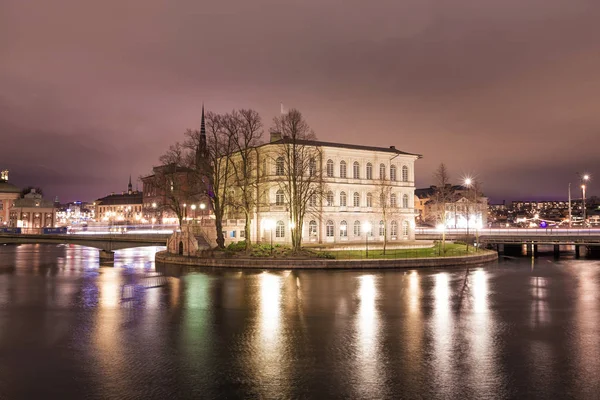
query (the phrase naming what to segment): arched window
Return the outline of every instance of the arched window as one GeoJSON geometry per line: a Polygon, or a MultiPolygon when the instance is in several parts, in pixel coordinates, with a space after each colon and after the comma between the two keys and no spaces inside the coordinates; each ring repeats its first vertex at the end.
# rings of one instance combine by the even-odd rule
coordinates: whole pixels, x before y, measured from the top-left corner
{"type": "Polygon", "coordinates": [[[404,182],[408,182],[409,180],[409,173],[408,168],[405,164],[402,168],[402,181],[404,182]]]}
{"type": "Polygon", "coordinates": [[[317,223],[315,220],[311,220],[309,223],[309,236],[313,237],[317,236],[317,223]]]}
{"type": "Polygon", "coordinates": [[[333,206],[334,204],[334,194],[332,191],[328,191],[326,195],[326,202],[327,206],[333,206]]]}
{"type": "Polygon", "coordinates": [[[393,164],[390,168],[390,180],[392,181],[396,181],[396,166],[394,165],[393,164]]]}
{"type": "Polygon", "coordinates": [[[361,234],[361,225],[360,221],[355,221],[354,224],[353,229],[354,227],[354,236],[360,236],[361,234]]]}
{"type": "Polygon", "coordinates": [[[340,237],[347,237],[348,232],[347,231],[347,223],[345,220],[340,222],[340,237]]]}
{"type": "Polygon", "coordinates": [[[368,226],[366,227],[365,228],[366,232],[364,233],[368,236],[373,237],[374,235],[375,225],[371,222],[373,221],[367,221],[368,226]]]}
{"type": "Polygon", "coordinates": [[[397,220],[396,222],[395,220],[391,222],[391,227],[390,232],[392,237],[398,236],[397,235],[397,220]]]}
{"type": "Polygon", "coordinates": [[[385,207],[386,203],[386,198],[385,193],[381,193],[380,195],[379,202],[379,207],[385,207]]]}
{"type": "Polygon", "coordinates": [[[384,235],[385,237],[385,224],[383,220],[380,220],[379,225],[379,236],[383,237],[384,235]]]}
{"type": "Polygon", "coordinates": [[[380,166],[379,178],[383,180],[386,176],[386,168],[385,164],[381,163],[380,166]]]}
{"type": "Polygon", "coordinates": [[[391,194],[390,197],[390,207],[395,208],[393,207],[397,207],[397,198],[396,194],[391,194]]]}
{"type": "Polygon", "coordinates": [[[353,206],[355,207],[359,207],[360,205],[360,196],[358,192],[354,192],[353,197],[353,206]]]}
{"type": "Polygon", "coordinates": [[[340,178],[346,178],[347,176],[346,162],[345,161],[341,161],[340,164],[340,178]]]}
{"type": "Polygon", "coordinates": [[[284,205],[284,193],[282,189],[278,189],[276,193],[276,204],[277,206],[281,206],[284,205]]]}
{"type": "Polygon", "coordinates": [[[409,222],[405,220],[404,220],[402,224],[402,232],[403,236],[408,236],[409,234],[409,222]]]}
{"type": "Polygon", "coordinates": [[[402,198],[402,207],[405,208],[409,208],[409,196],[406,194],[404,194],[402,198]]]}
{"type": "Polygon", "coordinates": [[[355,179],[359,179],[360,177],[360,166],[358,162],[356,160],[353,164],[353,178],[355,179]]]}
{"type": "Polygon", "coordinates": [[[317,168],[316,160],[313,158],[312,157],[309,161],[309,175],[312,176],[316,176],[317,168]]]}
{"type": "Polygon", "coordinates": [[[276,175],[280,176],[284,175],[284,161],[283,157],[278,157],[276,160],[276,175]]]}
{"type": "Polygon", "coordinates": [[[276,226],[276,237],[279,238],[284,238],[285,236],[285,226],[284,222],[280,220],[281,221],[277,221],[276,226]]]}
{"type": "Polygon", "coordinates": [[[312,207],[316,207],[317,205],[317,196],[314,194],[309,197],[309,206],[312,207]]]}
{"type": "Polygon", "coordinates": [[[340,194],[340,205],[341,207],[345,207],[347,204],[347,198],[346,193],[342,191],[340,194]]]}
{"type": "Polygon", "coordinates": [[[373,167],[371,163],[369,162],[366,167],[366,179],[373,179],[373,167]]]}
{"type": "Polygon", "coordinates": [[[368,207],[372,207],[372,195],[371,193],[367,193],[366,198],[366,206],[368,207]]]}
{"type": "Polygon", "coordinates": [[[326,173],[327,177],[333,177],[334,175],[334,162],[330,159],[329,159],[326,164],[326,173]]]}
{"type": "Polygon", "coordinates": [[[328,220],[326,224],[326,236],[329,237],[333,237],[334,235],[334,225],[333,221],[329,220],[328,220]]]}

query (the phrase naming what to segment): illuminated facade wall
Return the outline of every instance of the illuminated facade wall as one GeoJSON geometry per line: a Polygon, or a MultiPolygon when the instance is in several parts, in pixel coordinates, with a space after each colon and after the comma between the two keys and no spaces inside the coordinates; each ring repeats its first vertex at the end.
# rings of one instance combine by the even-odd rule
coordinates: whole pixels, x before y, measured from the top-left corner
{"type": "MultiPolygon", "coordinates": [[[[370,226],[367,240],[376,242],[383,241],[385,231],[389,242],[396,242],[414,239],[415,214],[414,203],[414,163],[421,156],[400,152],[393,148],[379,148],[330,143],[316,142],[322,156],[316,167],[321,168],[325,195],[306,213],[303,228],[303,243],[364,243],[367,238],[366,228],[370,226]],[[390,187],[385,207],[386,217],[385,224],[380,200],[381,186],[390,187]]],[[[280,189],[280,181],[285,178],[278,173],[276,158],[278,143],[270,143],[258,147],[256,167],[259,199],[252,222],[252,240],[256,242],[270,242],[272,236],[273,243],[287,243],[291,241],[289,218],[284,198],[280,189]]],[[[238,220],[238,225],[226,227],[226,241],[244,240],[239,236],[243,228],[239,215],[231,215],[238,220]]]]}

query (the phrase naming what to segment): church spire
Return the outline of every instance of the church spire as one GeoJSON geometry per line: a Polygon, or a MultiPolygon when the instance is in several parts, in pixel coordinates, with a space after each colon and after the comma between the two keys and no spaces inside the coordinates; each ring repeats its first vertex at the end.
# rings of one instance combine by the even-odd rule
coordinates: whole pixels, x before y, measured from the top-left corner
{"type": "Polygon", "coordinates": [[[203,165],[203,161],[207,158],[208,154],[207,147],[206,131],[205,120],[204,104],[202,104],[202,109],[200,129],[200,134],[198,146],[196,150],[196,163],[198,168],[203,165]]]}
{"type": "Polygon", "coordinates": [[[132,189],[131,174],[129,177],[128,190],[128,194],[130,194],[131,195],[133,191],[132,189]]]}

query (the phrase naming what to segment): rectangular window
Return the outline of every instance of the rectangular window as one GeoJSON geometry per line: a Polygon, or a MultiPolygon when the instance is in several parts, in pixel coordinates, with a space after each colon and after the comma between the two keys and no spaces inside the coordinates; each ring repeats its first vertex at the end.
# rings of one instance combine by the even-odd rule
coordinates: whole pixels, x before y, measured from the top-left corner
{"type": "Polygon", "coordinates": [[[241,230],[240,233],[240,238],[245,238],[245,230],[241,230]]]}

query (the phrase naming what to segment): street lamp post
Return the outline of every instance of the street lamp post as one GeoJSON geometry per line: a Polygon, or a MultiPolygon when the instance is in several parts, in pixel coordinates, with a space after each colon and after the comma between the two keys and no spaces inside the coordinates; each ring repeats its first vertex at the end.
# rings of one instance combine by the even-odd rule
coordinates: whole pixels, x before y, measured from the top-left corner
{"type": "Polygon", "coordinates": [[[191,207],[193,213],[192,220],[192,221],[194,225],[196,221],[195,220],[195,211],[197,206],[195,205],[197,204],[192,204],[191,207]]]}
{"type": "Polygon", "coordinates": [[[582,181],[585,182],[581,185],[582,191],[582,195],[583,215],[583,226],[584,228],[587,224],[586,207],[586,184],[589,179],[589,175],[585,173],[582,177],[582,181]]]}
{"type": "Polygon", "coordinates": [[[201,217],[201,226],[203,223],[204,210],[206,206],[204,203],[200,203],[201,217]]]}
{"type": "Polygon", "coordinates": [[[466,250],[468,254],[469,242],[469,229],[470,211],[469,207],[470,199],[470,193],[472,181],[471,178],[466,178],[464,182],[465,186],[467,186],[467,209],[466,234],[467,238],[466,243],[466,250]]]}
{"type": "Polygon", "coordinates": [[[368,258],[368,241],[369,233],[371,230],[371,224],[368,222],[367,221],[364,225],[365,236],[366,240],[365,239],[366,247],[366,258],[368,258]]]}

